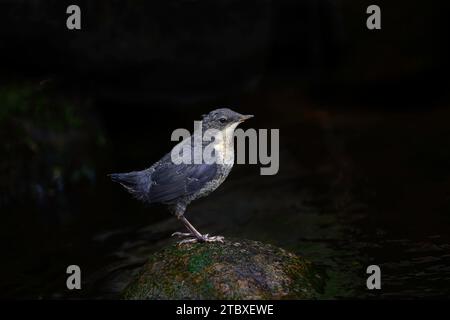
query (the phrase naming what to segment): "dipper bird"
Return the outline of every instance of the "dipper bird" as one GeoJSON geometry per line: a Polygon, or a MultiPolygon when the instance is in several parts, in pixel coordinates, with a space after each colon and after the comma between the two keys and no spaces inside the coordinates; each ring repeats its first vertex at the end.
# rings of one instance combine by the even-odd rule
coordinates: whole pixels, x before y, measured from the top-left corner
{"type": "Polygon", "coordinates": [[[234,164],[234,131],[239,124],[254,116],[252,115],[243,115],[226,108],[220,108],[212,111],[203,117],[201,129],[202,132],[213,132],[211,141],[201,141],[202,147],[209,146],[215,161],[199,161],[185,162],[173,161],[174,148],[195,154],[195,141],[196,132],[175,146],[170,153],[145,170],[123,173],[109,174],[112,180],[119,183],[138,200],[151,204],[156,203],[166,204],[171,212],[182,222],[189,231],[189,233],[174,232],[171,236],[188,237],[179,243],[206,242],[223,242],[224,236],[210,236],[206,234],[202,235],[184,216],[187,207],[192,201],[208,195],[224,182],[234,164]]]}

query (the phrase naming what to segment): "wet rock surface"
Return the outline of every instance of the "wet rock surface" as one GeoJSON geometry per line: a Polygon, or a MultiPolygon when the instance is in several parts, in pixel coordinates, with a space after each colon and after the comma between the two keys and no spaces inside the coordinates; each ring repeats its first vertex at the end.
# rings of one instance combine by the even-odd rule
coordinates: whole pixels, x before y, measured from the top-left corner
{"type": "Polygon", "coordinates": [[[123,299],[275,299],[306,299],[317,298],[323,286],[323,278],[313,267],[309,261],[283,249],[256,241],[231,239],[221,243],[173,245],[150,256],[149,260],[143,267],[140,273],[135,279],[125,290],[123,294],[123,299]]]}

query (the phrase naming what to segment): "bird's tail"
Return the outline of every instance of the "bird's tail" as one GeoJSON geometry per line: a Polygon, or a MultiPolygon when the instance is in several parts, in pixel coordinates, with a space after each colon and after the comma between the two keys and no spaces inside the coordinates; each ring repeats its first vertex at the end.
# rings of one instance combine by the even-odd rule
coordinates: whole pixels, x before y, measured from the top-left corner
{"type": "Polygon", "coordinates": [[[108,175],[112,181],[121,184],[127,191],[133,195],[136,199],[144,201],[147,199],[149,191],[151,184],[150,173],[146,170],[141,171],[135,171],[127,173],[114,173],[108,175]]]}

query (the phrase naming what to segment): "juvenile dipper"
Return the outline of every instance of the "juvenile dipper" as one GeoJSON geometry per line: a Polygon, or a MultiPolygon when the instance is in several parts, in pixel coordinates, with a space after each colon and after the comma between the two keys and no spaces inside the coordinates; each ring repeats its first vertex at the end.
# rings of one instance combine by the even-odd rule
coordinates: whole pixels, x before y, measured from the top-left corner
{"type": "MultiPolygon", "coordinates": [[[[171,152],[167,154],[160,160],[147,169],[135,172],[110,174],[112,180],[119,183],[137,199],[146,203],[162,203],[168,205],[169,210],[185,225],[189,233],[174,232],[171,236],[188,237],[179,244],[193,242],[223,242],[224,236],[211,236],[199,233],[189,221],[184,216],[187,207],[192,201],[208,195],[224,182],[234,164],[234,141],[233,137],[234,131],[239,124],[254,116],[250,115],[243,115],[226,108],[222,108],[212,111],[203,117],[201,131],[215,132],[212,141],[202,141],[202,147],[208,145],[213,148],[212,152],[215,157],[215,161],[193,161],[189,163],[175,163],[171,152]]],[[[195,150],[194,134],[185,139],[172,149],[187,146],[182,150],[187,150],[193,154],[195,150]]]]}

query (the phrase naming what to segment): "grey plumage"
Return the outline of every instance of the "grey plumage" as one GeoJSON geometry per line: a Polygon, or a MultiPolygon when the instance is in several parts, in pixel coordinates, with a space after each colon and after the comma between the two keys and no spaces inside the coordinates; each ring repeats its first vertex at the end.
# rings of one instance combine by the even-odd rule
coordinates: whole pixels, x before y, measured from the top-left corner
{"type": "Polygon", "coordinates": [[[112,174],[110,176],[113,181],[118,182],[123,186],[137,199],[149,203],[161,203],[171,205],[180,202],[181,198],[191,196],[200,190],[205,186],[207,182],[212,180],[217,172],[217,164],[173,164],[170,159],[170,154],[168,154],[148,169],[128,173],[112,174]]]}
{"type": "MultiPolygon", "coordinates": [[[[234,162],[233,137],[224,141],[214,141],[214,152],[226,154],[229,161],[224,163],[176,164],[172,162],[171,153],[166,154],[163,158],[145,170],[126,173],[110,174],[112,180],[119,183],[138,200],[148,203],[162,203],[168,205],[171,212],[177,216],[186,226],[195,238],[183,242],[202,241],[221,241],[222,237],[210,237],[201,234],[184,218],[184,213],[188,204],[192,201],[207,195],[216,189],[226,178],[232,169],[234,162]]],[[[242,115],[226,108],[222,108],[213,111],[203,117],[202,131],[213,129],[232,135],[236,126],[241,122],[251,117],[242,115]]],[[[190,141],[193,142],[193,137],[189,137],[190,141]]],[[[176,235],[188,235],[178,233],[176,235]]]]}

